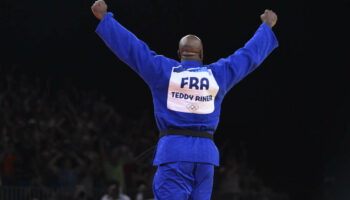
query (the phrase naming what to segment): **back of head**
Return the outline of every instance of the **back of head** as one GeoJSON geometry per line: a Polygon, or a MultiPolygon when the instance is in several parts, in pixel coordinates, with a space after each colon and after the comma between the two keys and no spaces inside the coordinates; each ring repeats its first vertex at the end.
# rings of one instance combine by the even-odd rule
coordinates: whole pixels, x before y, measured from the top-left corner
{"type": "Polygon", "coordinates": [[[178,54],[181,61],[189,60],[202,62],[203,60],[203,46],[201,41],[197,36],[193,35],[186,35],[180,40],[179,45],[178,54]]]}

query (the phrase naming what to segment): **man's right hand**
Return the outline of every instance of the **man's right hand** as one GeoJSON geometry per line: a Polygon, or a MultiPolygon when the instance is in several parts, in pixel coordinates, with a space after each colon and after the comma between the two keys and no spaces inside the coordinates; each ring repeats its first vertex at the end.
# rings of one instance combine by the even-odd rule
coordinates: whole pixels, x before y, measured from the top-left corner
{"type": "Polygon", "coordinates": [[[106,14],[107,12],[107,4],[103,1],[105,0],[98,0],[92,5],[91,9],[93,13],[97,19],[102,20],[106,14]]]}

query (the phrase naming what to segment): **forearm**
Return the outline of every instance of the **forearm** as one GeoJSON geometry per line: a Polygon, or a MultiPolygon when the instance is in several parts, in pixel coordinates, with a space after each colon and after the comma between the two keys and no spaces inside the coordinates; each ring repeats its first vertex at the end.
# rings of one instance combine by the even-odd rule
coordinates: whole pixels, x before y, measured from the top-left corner
{"type": "Polygon", "coordinates": [[[260,65],[265,58],[278,46],[278,41],[275,35],[270,27],[265,23],[263,23],[258,29],[254,35],[245,45],[245,46],[241,49],[249,51],[248,55],[250,59],[255,60],[256,64],[256,65],[260,65]]]}
{"type": "Polygon", "coordinates": [[[151,60],[148,59],[151,53],[146,44],[140,40],[132,33],[115,20],[112,13],[107,13],[98,26],[96,30],[97,33],[105,43],[112,51],[120,59],[130,66],[132,68],[138,72],[140,71],[141,63],[142,61],[146,62],[151,60]]]}
{"type": "Polygon", "coordinates": [[[227,82],[226,90],[228,90],[254,70],[258,67],[269,54],[278,46],[278,42],[273,32],[269,26],[264,22],[258,29],[250,40],[243,47],[239,49],[233,54],[227,58],[218,62],[226,65],[224,74],[225,74],[227,82]]]}
{"type": "Polygon", "coordinates": [[[137,38],[134,34],[129,31],[113,18],[113,13],[107,13],[98,26],[96,30],[97,34],[102,38],[105,43],[112,51],[115,55],[124,62],[141,76],[149,85],[153,85],[154,81],[155,81],[153,77],[160,73],[160,68],[159,70],[160,62],[166,61],[165,57],[156,55],[155,52],[151,51],[145,43],[137,38]]]}

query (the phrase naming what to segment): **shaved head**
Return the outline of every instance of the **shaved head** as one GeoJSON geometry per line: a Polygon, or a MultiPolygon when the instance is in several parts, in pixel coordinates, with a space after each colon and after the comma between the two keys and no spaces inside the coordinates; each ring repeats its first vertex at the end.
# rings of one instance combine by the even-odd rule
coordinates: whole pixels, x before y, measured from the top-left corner
{"type": "Polygon", "coordinates": [[[201,41],[200,38],[194,35],[185,35],[181,40],[180,39],[178,52],[181,62],[187,60],[197,61],[202,62],[203,60],[203,46],[201,41]]]}

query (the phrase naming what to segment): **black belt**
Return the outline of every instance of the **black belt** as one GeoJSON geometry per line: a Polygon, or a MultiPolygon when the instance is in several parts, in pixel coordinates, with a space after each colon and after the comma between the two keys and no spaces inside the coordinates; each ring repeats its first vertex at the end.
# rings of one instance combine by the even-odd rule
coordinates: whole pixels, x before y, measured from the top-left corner
{"type": "Polygon", "coordinates": [[[171,135],[178,135],[191,136],[196,137],[207,138],[213,140],[213,134],[208,133],[203,131],[187,130],[162,130],[164,131],[160,131],[160,138],[164,136],[171,135]]]}

